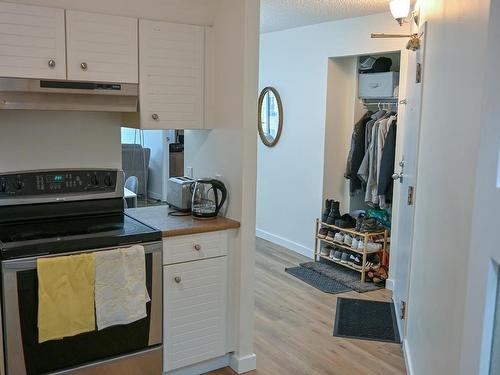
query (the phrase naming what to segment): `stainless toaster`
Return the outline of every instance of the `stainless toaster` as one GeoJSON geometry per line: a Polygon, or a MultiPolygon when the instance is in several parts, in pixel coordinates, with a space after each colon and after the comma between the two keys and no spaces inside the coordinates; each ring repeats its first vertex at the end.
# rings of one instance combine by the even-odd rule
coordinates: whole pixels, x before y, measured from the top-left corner
{"type": "Polygon", "coordinates": [[[192,198],[192,192],[191,188],[194,181],[193,179],[186,177],[173,177],[168,179],[167,186],[167,203],[172,207],[178,210],[187,212],[191,210],[192,198]]]}

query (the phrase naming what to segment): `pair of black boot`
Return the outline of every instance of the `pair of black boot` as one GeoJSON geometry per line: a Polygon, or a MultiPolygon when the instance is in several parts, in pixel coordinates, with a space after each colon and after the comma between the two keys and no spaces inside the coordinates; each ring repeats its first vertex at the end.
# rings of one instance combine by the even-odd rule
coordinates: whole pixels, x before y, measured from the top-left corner
{"type": "Polygon", "coordinates": [[[325,201],[325,205],[324,210],[322,216],[322,222],[332,225],[334,225],[336,220],[341,218],[340,209],[340,202],[333,200],[328,199],[325,201]]]}

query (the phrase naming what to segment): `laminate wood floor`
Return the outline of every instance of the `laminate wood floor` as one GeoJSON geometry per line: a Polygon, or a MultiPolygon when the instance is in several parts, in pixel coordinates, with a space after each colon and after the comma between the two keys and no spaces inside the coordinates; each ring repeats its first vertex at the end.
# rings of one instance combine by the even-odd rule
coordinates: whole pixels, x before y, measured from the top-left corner
{"type": "MultiPolygon", "coordinates": [[[[339,338],[332,336],[337,297],[343,297],[385,301],[390,301],[391,297],[390,290],[381,290],[360,294],[354,291],[335,295],[326,294],[284,272],[284,268],[296,265],[308,259],[291,251],[257,238],[256,269],[256,288],[254,349],[257,356],[257,370],[247,373],[253,375],[395,375],[406,374],[405,366],[400,345],[380,342],[339,338]]],[[[210,373],[209,375],[235,375],[231,369],[227,368],[210,373]]]]}

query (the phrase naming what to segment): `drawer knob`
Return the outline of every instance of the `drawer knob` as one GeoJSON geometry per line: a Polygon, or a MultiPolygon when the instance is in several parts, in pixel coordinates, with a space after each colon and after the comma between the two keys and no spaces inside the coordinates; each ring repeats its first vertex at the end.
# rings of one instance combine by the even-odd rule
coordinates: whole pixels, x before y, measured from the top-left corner
{"type": "Polygon", "coordinates": [[[159,115],[155,113],[152,114],[152,119],[156,121],[160,120],[159,119],[159,115]]]}
{"type": "Polygon", "coordinates": [[[194,248],[196,251],[200,251],[201,249],[201,245],[197,244],[196,245],[195,243],[194,248]]]}
{"type": "Polygon", "coordinates": [[[180,276],[176,276],[175,278],[174,276],[174,281],[177,283],[181,283],[182,280],[180,276]]]}
{"type": "Polygon", "coordinates": [[[56,64],[55,60],[51,59],[48,61],[48,66],[51,68],[55,68],[56,64]]]}
{"type": "Polygon", "coordinates": [[[88,68],[88,64],[86,62],[82,62],[80,65],[81,69],[84,71],[86,71],[88,68]]]}

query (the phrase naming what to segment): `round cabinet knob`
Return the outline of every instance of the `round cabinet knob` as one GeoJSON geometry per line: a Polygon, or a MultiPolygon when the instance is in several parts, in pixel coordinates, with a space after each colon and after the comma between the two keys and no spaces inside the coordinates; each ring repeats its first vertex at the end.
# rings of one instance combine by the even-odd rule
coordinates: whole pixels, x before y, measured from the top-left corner
{"type": "Polygon", "coordinates": [[[56,64],[55,60],[51,59],[48,61],[48,66],[51,68],[55,68],[56,64]]]}
{"type": "Polygon", "coordinates": [[[81,69],[84,71],[86,71],[88,68],[88,64],[86,62],[82,62],[80,65],[81,69]]]}
{"type": "Polygon", "coordinates": [[[196,251],[200,251],[201,249],[201,245],[197,244],[196,245],[195,243],[194,248],[196,251]]]}
{"type": "Polygon", "coordinates": [[[152,114],[152,119],[156,121],[160,120],[159,119],[159,115],[155,113],[152,114]]]}
{"type": "Polygon", "coordinates": [[[176,276],[175,278],[174,276],[174,281],[177,283],[181,283],[182,280],[180,276],[176,276]]]}
{"type": "Polygon", "coordinates": [[[94,185],[99,185],[99,181],[97,177],[97,175],[93,175],[91,178],[91,183],[94,185]]]}

